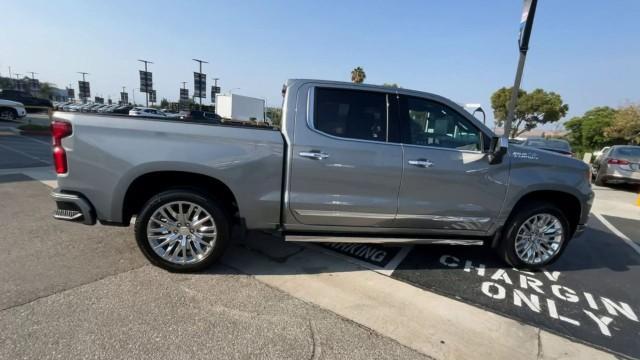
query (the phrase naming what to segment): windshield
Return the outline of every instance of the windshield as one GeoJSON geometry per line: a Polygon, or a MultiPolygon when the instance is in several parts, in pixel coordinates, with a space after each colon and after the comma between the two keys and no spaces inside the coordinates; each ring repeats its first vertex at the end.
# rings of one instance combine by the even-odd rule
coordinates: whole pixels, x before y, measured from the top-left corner
{"type": "Polygon", "coordinates": [[[555,139],[528,139],[525,143],[525,145],[544,149],[550,149],[562,151],[567,152],[571,152],[571,148],[568,142],[563,140],[555,139]]]}

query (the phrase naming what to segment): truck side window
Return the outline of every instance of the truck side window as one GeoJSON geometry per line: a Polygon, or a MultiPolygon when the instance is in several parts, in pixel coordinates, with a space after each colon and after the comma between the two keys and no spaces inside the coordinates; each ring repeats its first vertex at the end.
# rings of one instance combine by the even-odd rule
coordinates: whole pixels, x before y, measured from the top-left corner
{"type": "Polygon", "coordinates": [[[387,121],[386,94],[377,92],[346,90],[347,89],[315,88],[314,116],[313,121],[314,128],[328,134],[340,137],[385,142],[387,134],[387,121]]]}
{"type": "Polygon", "coordinates": [[[403,124],[403,143],[410,144],[464,150],[481,151],[481,133],[473,124],[458,113],[444,104],[425,99],[405,96],[401,98],[401,120],[403,124]]]}

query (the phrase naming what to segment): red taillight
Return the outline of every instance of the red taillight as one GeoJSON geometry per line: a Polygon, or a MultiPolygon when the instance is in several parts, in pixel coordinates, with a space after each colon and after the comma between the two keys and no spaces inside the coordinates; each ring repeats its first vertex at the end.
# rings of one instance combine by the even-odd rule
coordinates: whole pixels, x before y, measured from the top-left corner
{"type": "Polygon", "coordinates": [[[67,166],[66,153],[64,149],[60,146],[54,146],[53,151],[53,156],[55,169],[57,174],[63,174],[67,172],[67,166]]]}
{"type": "Polygon", "coordinates": [[[66,152],[61,144],[62,138],[72,135],[72,127],[70,123],[62,121],[54,120],[51,122],[51,126],[53,149],[53,157],[55,169],[58,174],[62,174],[66,173],[68,169],[67,166],[66,152]]]}
{"type": "Polygon", "coordinates": [[[629,161],[622,159],[617,159],[611,158],[613,159],[608,159],[608,164],[626,165],[628,165],[630,164],[629,161]]]}

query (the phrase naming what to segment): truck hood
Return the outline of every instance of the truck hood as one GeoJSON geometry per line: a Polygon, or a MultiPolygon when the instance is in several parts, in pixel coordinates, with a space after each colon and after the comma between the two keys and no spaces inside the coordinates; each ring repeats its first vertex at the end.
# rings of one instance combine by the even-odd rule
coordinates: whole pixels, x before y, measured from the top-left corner
{"type": "Polygon", "coordinates": [[[583,161],[566,156],[556,152],[525,146],[513,144],[509,144],[509,152],[512,162],[521,163],[526,163],[531,165],[544,166],[562,167],[585,171],[589,170],[589,166],[585,163],[583,161]]]}

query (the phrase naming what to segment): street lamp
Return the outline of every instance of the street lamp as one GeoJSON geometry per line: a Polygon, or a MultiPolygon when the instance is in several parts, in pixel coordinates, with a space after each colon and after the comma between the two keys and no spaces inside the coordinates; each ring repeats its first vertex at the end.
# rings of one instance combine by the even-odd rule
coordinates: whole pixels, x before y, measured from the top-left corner
{"type": "Polygon", "coordinates": [[[145,87],[147,87],[146,95],[146,107],[150,106],[148,104],[149,101],[148,96],[148,91],[152,89],[150,89],[148,88],[148,84],[146,82],[147,81],[146,77],[146,73],[148,72],[147,68],[147,64],[153,64],[153,62],[146,60],[137,60],[144,63],[145,64],[145,87]]]}
{"type": "MultiPolygon", "coordinates": [[[[201,93],[203,89],[202,88],[202,78],[200,78],[199,90],[200,90],[198,95],[200,100],[199,101],[199,110],[202,110],[202,100],[201,93]]],[[[208,62],[203,60],[197,59],[191,59],[199,63],[199,71],[200,77],[202,74],[202,64],[204,63],[208,63],[208,62]]],[[[206,85],[204,90],[205,94],[206,96],[206,85]]]]}
{"type": "Polygon", "coordinates": [[[231,95],[233,90],[239,90],[242,88],[237,87],[235,88],[230,88],[232,89],[228,90],[228,94],[231,95]]]}

